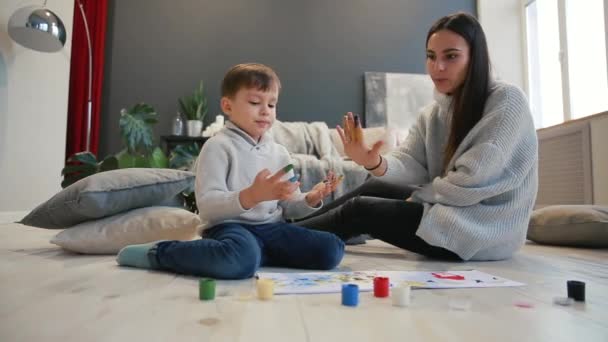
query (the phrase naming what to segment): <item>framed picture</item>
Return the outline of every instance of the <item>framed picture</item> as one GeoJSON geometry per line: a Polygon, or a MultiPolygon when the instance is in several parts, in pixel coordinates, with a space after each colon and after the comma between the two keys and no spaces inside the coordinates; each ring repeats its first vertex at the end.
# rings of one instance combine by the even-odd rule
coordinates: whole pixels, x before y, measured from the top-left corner
{"type": "Polygon", "coordinates": [[[376,72],[364,72],[365,84],[365,123],[366,127],[383,127],[394,128],[403,131],[407,131],[415,122],[422,109],[433,101],[433,92],[434,86],[432,81],[428,75],[424,74],[392,73],[376,72]]]}

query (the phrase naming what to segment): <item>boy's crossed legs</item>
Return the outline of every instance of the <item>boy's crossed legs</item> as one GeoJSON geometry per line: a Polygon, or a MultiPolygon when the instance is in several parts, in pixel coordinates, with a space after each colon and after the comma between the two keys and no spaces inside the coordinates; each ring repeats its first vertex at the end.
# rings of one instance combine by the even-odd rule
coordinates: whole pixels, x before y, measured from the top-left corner
{"type": "Polygon", "coordinates": [[[261,225],[249,225],[237,223],[226,223],[214,227],[205,232],[205,239],[190,241],[163,241],[153,244],[128,246],[119,253],[118,261],[121,265],[168,270],[178,273],[224,279],[241,279],[253,276],[260,266],[270,266],[309,269],[331,269],[338,265],[344,254],[344,244],[338,237],[331,233],[312,230],[285,223],[277,223],[261,225]],[[140,259],[148,262],[139,262],[133,256],[133,252],[137,247],[140,259]]]}

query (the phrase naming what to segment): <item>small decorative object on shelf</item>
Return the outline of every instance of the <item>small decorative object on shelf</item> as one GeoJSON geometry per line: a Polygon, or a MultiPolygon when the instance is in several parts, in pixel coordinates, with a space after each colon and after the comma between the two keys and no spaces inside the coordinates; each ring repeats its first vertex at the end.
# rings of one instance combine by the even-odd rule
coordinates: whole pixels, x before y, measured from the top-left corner
{"type": "Polygon", "coordinates": [[[184,134],[184,121],[180,112],[178,111],[172,123],[172,135],[179,136],[185,135],[184,134]]]}
{"type": "Polygon", "coordinates": [[[201,131],[203,126],[203,122],[208,108],[204,85],[202,81],[201,81],[198,88],[196,88],[191,96],[185,96],[178,99],[181,111],[186,117],[188,119],[187,124],[188,136],[197,137],[201,135],[201,131]]]}
{"type": "Polygon", "coordinates": [[[188,136],[193,137],[195,137],[200,136],[203,124],[203,122],[199,120],[188,120],[187,122],[187,126],[188,136]]]}
{"type": "Polygon", "coordinates": [[[221,130],[224,126],[224,116],[220,114],[216,116],[216,118],[215,122],[205,128],[205,129],[202,133],[203,138],[204,137],[210,137],[214,135],[221,130]]]}

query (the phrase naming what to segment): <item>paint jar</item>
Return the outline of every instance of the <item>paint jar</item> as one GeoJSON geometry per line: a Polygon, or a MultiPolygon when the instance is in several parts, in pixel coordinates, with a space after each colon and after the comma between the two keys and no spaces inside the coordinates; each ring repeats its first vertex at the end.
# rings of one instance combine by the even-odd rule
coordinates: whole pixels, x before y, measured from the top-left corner
{"type": "Polygon", "coordinates": [[[273,298],[274,290],[274,281],[271,279],[264,279],[262,278],[257,280],[257,294],[259,299],[264,300],[269,300],[273,298]]]}

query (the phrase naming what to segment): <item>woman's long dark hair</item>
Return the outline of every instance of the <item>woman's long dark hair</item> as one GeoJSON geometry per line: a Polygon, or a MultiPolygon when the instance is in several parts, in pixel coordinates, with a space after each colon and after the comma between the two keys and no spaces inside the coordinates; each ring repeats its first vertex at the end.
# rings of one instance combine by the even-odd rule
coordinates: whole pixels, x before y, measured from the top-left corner
{"type": "Polygon", "coordinates": [[[468,44],[470,53],[467,73],[463,84],[452,93],[453,99],[451,106],[452,114],[450,121],[450,134],[444,151],[443,170],[447,174],[447,166],[459,145],[472,128],[478,123],[482,116],[485,104],[489,93],[490,63],[486,39],[483,29],[477,20],[470,14],[459,12],[439,19],[429,30],[426,41],[427,46],[431,35],[441,30],[449,30],[463,37],[468,44]]]}

